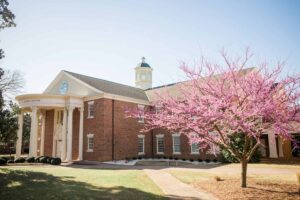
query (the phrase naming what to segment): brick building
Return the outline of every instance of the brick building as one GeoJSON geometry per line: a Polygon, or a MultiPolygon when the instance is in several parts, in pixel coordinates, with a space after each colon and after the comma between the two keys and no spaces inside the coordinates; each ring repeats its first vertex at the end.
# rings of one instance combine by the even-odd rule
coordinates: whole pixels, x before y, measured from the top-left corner
{"type": "MultiPolygon", "coordinates": [[[[171,133],[164,130],[154,130],[148,133],[141,133],[140,130],[144,124],[144,118],[134,119],[125,117],[125,109],[133,107],[137,107],[140,109],[148,109],[150,101],[154,100],[156,91],[160,90],[162,87],[152,88],[152,68],[147,64],[144,57],[135,69],[135,87],[125,85],[75,73],[62,70],[50,84],[42,94],[28,94],[17,96],[16,98],[22,110],[19,119],[20,128],[18,132],[18,138],[16,148],[17,157],[21,155],[23,114],[30,111],[32,117],[31,126],[29,156],[35,156],[42,155],[60,157],[63,161],[82,160],[109,161],[137,157],[167,157],[192,159],[215,159],[216,157],[209,151],[203,152],[198,149],[197,144],[190,145],[187,136],[177,133],[171,133]]],[[[274,134],[265,134],[266,145],[261,150],[267,156],[276,158],[281,157],[291,158],[291,150],[290,143],[282,141],[274,136],[274,134]]],[[[176,84],[172,84],[164,87],[176,95],[176,84]]]]}

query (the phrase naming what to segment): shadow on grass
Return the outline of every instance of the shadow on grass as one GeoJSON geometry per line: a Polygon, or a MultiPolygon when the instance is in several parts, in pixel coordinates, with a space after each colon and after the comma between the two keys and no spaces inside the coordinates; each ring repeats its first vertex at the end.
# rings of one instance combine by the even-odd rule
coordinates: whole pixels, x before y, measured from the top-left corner
{"type": "MultiPolygon", "coordinates": [[[[10,200],[11,199],[41,199],[45,200],[52,199],[70,199],[74,200],[81,199],[87,199],[91,200],[96,199],[166,199],[165,197],[131,188],[127,188],[122,186],[106,188],[92,185],[86,182],[77,181],[71,176],[57,177],[47,173],[18,170],[14,170],[3,168],[0,171],[0,199],[10,200]]],[[[174,197],[174,199],[180,199],[175,197],[174,197]]]]}

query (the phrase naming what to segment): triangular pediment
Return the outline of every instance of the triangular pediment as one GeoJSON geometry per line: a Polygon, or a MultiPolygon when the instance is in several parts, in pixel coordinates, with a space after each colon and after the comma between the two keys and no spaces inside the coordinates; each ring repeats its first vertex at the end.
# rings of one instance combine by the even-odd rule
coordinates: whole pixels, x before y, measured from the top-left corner
{"type": "Polygon", "coordinates": [[[44,93],[47,94],[68,95],[88,96],[92,96],[103,92],[95,88],[80,80],[75,77],[64,71],[61,71],[45,90],[44,93]]]}

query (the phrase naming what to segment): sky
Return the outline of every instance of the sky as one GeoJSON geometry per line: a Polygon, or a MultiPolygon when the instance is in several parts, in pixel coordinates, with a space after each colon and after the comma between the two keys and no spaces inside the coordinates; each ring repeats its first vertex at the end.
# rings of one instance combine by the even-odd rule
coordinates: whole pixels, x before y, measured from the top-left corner
{"type": "Polygon", "coordinates": [[[277,61],[286,61],[285,73],[300,73],[300,1],[294,0],[257,0],[247,1],[221,0],[217,1],[191,0],[153,0],[149,1],[133,0],[62,0],[10,0],[10,8],[16,16],[17,27],[13,28],[8,28],[0,32],[0,46],[5,52],[6,57],[0,61],[0,67],[11,70],[17,70],[23,73],[26,83],[22,93],[42,93],[50,83],[61,70],[66,70],[116,82],[134,86],[134,69],[144,55],[153,69],[153,87],[182,80],[184,76],[179,67],[182,61],[192,65],[203,56],[213,61],[219,62],[220,56],[220,51],[223,47],[232,56],[242,55],[248,46],[255,55],[251,64],[268,61],[271,69],[277,61]]]}

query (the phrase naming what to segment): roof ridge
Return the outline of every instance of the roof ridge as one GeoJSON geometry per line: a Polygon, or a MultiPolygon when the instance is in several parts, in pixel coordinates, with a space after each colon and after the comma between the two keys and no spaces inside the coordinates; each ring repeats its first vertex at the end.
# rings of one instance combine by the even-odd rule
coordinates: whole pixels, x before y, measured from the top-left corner
{"type": "Polygon", "coordinates": [[[90,78],[97,79],[99,80],[108,82],[124,86],[129,87],[135,89],[137,89],[143,91],[145,90],[136,87],[124,84],[111,81],[95,77],[87,75],[77,73],[65,70],[63,70],[63,71],[72,75],[73,74],[84,76],[90,78]]]}

